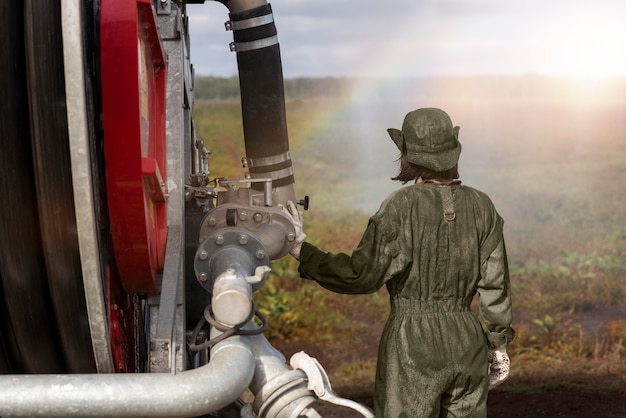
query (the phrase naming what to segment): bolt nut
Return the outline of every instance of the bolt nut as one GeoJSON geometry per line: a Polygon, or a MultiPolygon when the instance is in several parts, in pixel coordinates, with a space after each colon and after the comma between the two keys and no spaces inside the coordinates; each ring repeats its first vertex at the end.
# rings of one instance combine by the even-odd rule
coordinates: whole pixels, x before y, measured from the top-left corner
{"type": "Polygon", "coordinates": [[[264,219],[263,218],[262,214],[258,213],[255,213],[253,217],[254,221],[256,222],[260,222],[264,219]]]}
{"type": "Polygon", "coordinates": [[[199,256],[200,260],[207,260],[208,256],[208,253],[204,250],[200,252],[199,256]]]}
{"type": "Polygon", "coordinates": [[[239,215],[239,219],[242,221],[246,221],[248,218],[248,216],[246,212],[241,212],[239,215]]]}
{"type": "Polygon", "coordinates": [[[220,235],[216,237],[215,242],[218,245],[220,245],[224,244],[225,240],[223,236],[221,235],[220,235]]]}
{"type": "Polygon", "coordinates": [[[206,282],[208,280],[208,276],[207,273],[203,272],[199,274],[198,278],[200,282],[206,282]]]}
{"type": "Polygon", "coordinates": [[[255,255],[258,260],[263,260],[265,257],[265,252],[262,250],[258,250],[255,255]]]}
{"type": "Polygon", "coordinates": [[[213,217],[210,217],[208,221],[209,226],[213,227],[217,224],[217,220],[213,217]]]}
{"type": "Polygon", "coordinates": [[[248,242],[248,236],[246,235],[241,235],[239,238],[239,243],[242,245],[246,245],[248,242]]]}
{"type": "Polygon", "coordinates": [[[287,239],[290,243],[291,242],[295,240],[295,233],[291,232],[290,231],[287,235],[287,239]]]}

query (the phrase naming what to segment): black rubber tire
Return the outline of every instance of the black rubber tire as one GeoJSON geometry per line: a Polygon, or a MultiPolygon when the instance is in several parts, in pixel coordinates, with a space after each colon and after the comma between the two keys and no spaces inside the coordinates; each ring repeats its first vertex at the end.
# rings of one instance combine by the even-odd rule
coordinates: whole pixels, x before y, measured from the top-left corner
{"type": "Polygon", "coordinates": [[[49,293],[40,233],[30,138],[30,123],[28,105],[23,18],[23,2],[0,2],[0,9],[0,77],[0,169],[3,173],[0,177],[0,271],[3,291],[3,338],[13,364],[12,370],[16,372],[41,373],[62,372],[66,369],[58,338],[57,328],[49,293]]]}
{"type": "Polygon", "coordinates": [[[60,0],[25,0],[25,32],[31,140],[33,150],[34,172],[43,254],[54,313],[59,324],[58,332],[66,364],[70,373],[87,373],[96,371],[88,319],[82,275],[73,192],[66,99],[60,0]]]}

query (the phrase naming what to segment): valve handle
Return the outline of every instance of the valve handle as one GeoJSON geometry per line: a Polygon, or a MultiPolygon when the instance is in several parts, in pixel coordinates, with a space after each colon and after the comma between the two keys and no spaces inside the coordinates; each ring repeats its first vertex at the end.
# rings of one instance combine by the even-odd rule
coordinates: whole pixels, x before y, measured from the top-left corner
{"type": "Polygon", "coordinates": [[[296,201],[295,203],[301,205],[305,211],[308,210],[310,200],[308,195],[307,194],[304,198],[304,199],[296,201]]]}
{"type": "Polygon", "coordinates": [[[293,368],[302,370],[306,375],[308,383],[306,387],[320,399],[333,404],[349,408],[359,413],[366,418],[374,418],[373,412],[368,408],[354,401],[339,397],[332,389],[328,376],[324,369],[316,359],[301,351],[293,355],[290,360],[290,364],[293,368]]]}

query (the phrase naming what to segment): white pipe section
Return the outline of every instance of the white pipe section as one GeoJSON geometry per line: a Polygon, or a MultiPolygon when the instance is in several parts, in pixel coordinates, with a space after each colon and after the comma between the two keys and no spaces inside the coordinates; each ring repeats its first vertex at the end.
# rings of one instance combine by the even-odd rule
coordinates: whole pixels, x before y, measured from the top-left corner
{"type": "Polygon", "coordinates": [[[235,401],[250,385],[255,369],[255,356],[241,337],[232,337],[214,346],[211,352],[211,361],[205,366],[176,374],[87,374],[65,375],[10,375],[0,376],[0,414],[3,418],[12,417],[90,417],[115,416],[136,417],[189,417],[200,416],[220,409],[235,401]]]}
{"type": "Polygon", "coordinates": [[[252,292],[250,284],[246,281],[246,276],[239,271],[238,272],[234,266],[227,269],[215,279],[213,287],[213,293],[211,306],[216,320],[227,326],[231,327],[244,322],[250,316],[252,309],[252,292]]]}

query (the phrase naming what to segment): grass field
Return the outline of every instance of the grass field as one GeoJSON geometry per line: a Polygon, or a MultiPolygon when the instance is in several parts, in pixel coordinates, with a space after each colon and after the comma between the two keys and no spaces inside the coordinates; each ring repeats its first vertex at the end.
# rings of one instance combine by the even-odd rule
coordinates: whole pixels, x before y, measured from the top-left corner
{"type": "MultiPolygon", "coordinates": [[[[289,100],[286,107],[298,198],[309,194],[312,208],[303,217],[309,240],[326,250],[351,252],[368,220],[388,193],[400,186],[388,179],[396,173],[397,151],[385,131],[390,127],[400,128],[405,113],[417,107],[441,107],[449,113],[454,123],[460,126],[460,139],[463,145],[460,168],[462,182],[489,193],[505,221],[505,232],[512,278],[517,340],[509,347],[513,365],[511,390],[528,390],[529,383],[541,379],[544,389],[591,384],[626,395],[626,240],[626,105],[619,102],[601,102],[516,99],[421,98],[411,101],[289,100]]],[[[334,383],[347,394],[372,386],[375,360],[375,347],[364,351],[364,358],[352,358],[366,338],[376,338],[388,310],[384,289],[376,295],[352,297],[336,295],[297,278],[295,263],[288,258],[273,262],[273,274],[256,296],[257,303],[270,319],[269,338],[277,345],[315,346],[323,355],[334,383]]],[[[242,177],[239,161],[244,154],[239,102],[196,101],[194,110],[197,132],[213,152],[210,167],[213,176],[242,177]]]]}

